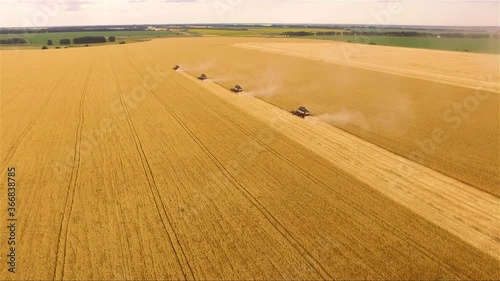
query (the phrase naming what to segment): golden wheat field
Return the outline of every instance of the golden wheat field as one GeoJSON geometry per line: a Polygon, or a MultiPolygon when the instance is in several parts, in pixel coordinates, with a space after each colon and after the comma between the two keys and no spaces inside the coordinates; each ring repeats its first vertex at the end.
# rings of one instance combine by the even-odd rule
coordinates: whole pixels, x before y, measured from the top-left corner
{"type": "Polygon", "coordinates": [[[285,39],[207,37],[163,39],[134,44],[53,50],[1,50],[1,163],[4,191],[0,196],[1,218],[6,227],[15,222],[15,274],[8,272],[11,248],[7,240],[12,229],[1,227],[1,280],[333,280],[412,280],[500,279],[499,120],[498,56],[459,53],[285,39]],[[7,187],[10,176],[15,178],[15,221],[9,220],[7,187]],[[288,112],[302,104],[309,108],[313,116],[302,119],[288,112]],[[237,95],[227,89],[240,83],[245,91],[237,95]],[[204,72],[209,78],[203,82],[195,78],[204,72]]]}

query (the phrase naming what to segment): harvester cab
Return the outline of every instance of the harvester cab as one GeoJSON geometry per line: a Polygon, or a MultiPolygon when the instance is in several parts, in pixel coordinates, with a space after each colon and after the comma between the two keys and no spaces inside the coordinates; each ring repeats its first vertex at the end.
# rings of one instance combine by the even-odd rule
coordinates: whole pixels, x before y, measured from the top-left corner
{"type": "Polygon", "coordinates": [[[237,85],[229,90],[233,91],[232,92],[238,93],[243,91],[243,88],[239,85],[237,85]]]}
{"type": "Polygon", "coordinates": [[[303,106],[301,106],[296,110],[291,111],[291,114],[298,116],[302,118],[305,118],[306,116],[310,116],[310,113],[308,109],[303,106]]]}
{"type": "Polygon", "coordinates": [[[199,80],[203,80],[207,79],[207,76],[205,74],[201,74],[198,78],[199,80]]]}

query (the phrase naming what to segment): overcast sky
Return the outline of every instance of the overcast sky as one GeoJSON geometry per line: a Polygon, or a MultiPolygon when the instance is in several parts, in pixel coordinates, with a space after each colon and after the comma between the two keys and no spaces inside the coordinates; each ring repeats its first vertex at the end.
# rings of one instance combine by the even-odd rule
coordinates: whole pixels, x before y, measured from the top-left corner
{"type": "Polygon", "coordinates": [[[449,25],[476,26],[480,25],[499,26],[499,0],[476,1],[430,0],[391,0],[387,1],[367,0],[204,0],[0,0],[0,25],[4,27],[84,25],[143,24],[211,23],[312,23],[406,25],[449,25]]]}

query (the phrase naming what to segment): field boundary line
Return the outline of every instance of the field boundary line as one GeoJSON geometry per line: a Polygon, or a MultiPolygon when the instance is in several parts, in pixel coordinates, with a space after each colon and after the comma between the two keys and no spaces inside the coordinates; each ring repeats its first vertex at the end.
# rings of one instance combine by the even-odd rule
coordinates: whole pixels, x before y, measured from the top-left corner
{"type": "Polygon", "coordinates": [[[80,167],[81,153],[82,128],[85,120],[84,108],[85,100],[87,94],[89,82],[95,60],[91,64],[85,80],[84,86],[79,103],[79,120],[76,132],[75,151],[73,159],[73,164],[64,207],[65,207],[59,231],[56,258],[56,263],[54,269],[54,279],[64,279],[64,275],[67,251],[68,236],[70,225],[70,221],[73,210],[74,198],[76,191],[80,167]],[[62,252],[62,261],[60,261],[61,257],[61,250],[62,252]],[[61,239],[63,235],[65,239],[61,239]],[[60,262],[62,266],[58,266],[60,262]],[[57,278],[60,274],[61,278],[57,278]]]}
{"type": "Polygon", "coordinates": [[[8,151],[7,155],[5,159],[5,164],[2,169],[2,171],[6,170],[7,167],[9,162],[12,158],[20,145],[20,144],[24,138],[33,127],[47,107],[49,103],[49,102],[56,93],[56,91],[59,87],[61,83],[68,74],[70,72],[66,71],[64,74],[58,81],[52,90],[52,93],[47,97],[42,105],[41,109],[38,111],[34,119],[29,123],[18,137],[14,143],[14,146],[9,148],[8,151]]]}
{"type": "MultiPolygon", "coordinates": [[[[153,195],[153,198],[155,205],[160,217],[173,251],[175,252],[176,258],[185,280],[191,279],[196,280],[193,270],[188,260],[176,233],[165,206],[151,167],[141,143],[140,139],[125,102],[124,103],[123,94],[121,88],[119,85],[118,78],[113,67],[113,74],[120,93],[120,100],[125,112],[128,123],[134,138],[137,150],[140,156],[143,168],[148,180],[148,184],[153,195]],[[163,219],[164,215],[168,224],[167,228],[163,219]],[[156,198],[159,198],[160,203],[156,202],[156,198]],[[187,271],[184,267],[184,264],[187,265],[187,271]],[[176,241],[176,244],[172,239],[173,236],[176,241]],[[159,205],[161,205],[162,212],[161,213],[159,205]],[[182,263],[181,260],[180,255],[182,255],[182,263]]],[[[143,85],[147,85],[149,91],[153,92],[148,82],[132,63],[128,54],[125,54],[129,63],[137,73],[144,83],[143,85]]]]}

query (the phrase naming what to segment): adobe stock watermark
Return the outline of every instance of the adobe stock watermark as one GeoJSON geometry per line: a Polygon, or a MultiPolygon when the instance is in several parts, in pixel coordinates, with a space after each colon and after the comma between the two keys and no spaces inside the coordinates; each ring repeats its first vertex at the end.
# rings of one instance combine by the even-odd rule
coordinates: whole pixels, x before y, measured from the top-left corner
{"type": "MultiPolygon", "coordinates": [[[[26,28],[38,28],[47,27],[51,25],[51,20],[62,12],[62,11],[70,9],[73,5],[79,5],[73,1],[69,0],[37,0],[33,3],[39,8],[34,13],[27,17],[25,15],[22,19],[22,26],[26,28]]],[[[26,40],[31,39],[40,34],[36,32],[27,32],[21,35],[21,37],[26,40]]],[[[16,52],[18,49],[16,47],[16,52]]]]}
{"type": "Polygon", "coordinates": [[[150,91],[154,91],[159,85],[166,77],[166,74],[161,70],[160,65],[156,65],[156,70],[148,66],[146,69],[146,75],[143,77],[142,84],[136,86],[127,94],[123,95],[123,106],[122,104],[122,100],[119,98],[115,100],[112,104],[112,112],[115,114],[120,116],[120,119],[126,119],[126,112],[124,106],[128,109],[136,109],[147,97],[150,93],[150,91]]]}
{"type": "Polygon", "coordinates": [[[217,14],[217,15],[220,20],[224,20],[226,16],[227,13],[233,11],[237,8],[236,7],[240,6],[243,1],[244,0],[217,0],[212,3],[213,8],[217,14]]]}
{"type": "MultiPolygon", "coordinates": [[[[446,123],[446,127],[443,126],[434,128],[426,138],[414,141],[418,148],[410,153],[409,158],[411,160],[420,163],[434,154],[439,145],[444,144],[449,138],[452,132],[460,129],[466,120],[470,118],[480,107],[480,105],[485,103],[494,94],[488,86],[490,82],[494,82],[493,74],[489,74],[488,76],[483,78],[475,89],[473,94],[471,94],[466,97],[460,102],[453,103],[442,115],[442,121],[446,123]]],[[[414,174],[414,171],[410,171],[406,165],[399,165],[398,171],[407,178],[414,174]]]]}
{"type": "Polygon", "coordinates": [[[50,25],[51,19],[58,15],[63,11],[69,9],[71,6],[71,1],[65,0],[53,0],[49,1],[43,0],[38,0],[34,2],[40,9],[35,12],[29,17],[23,17],[22,19],[24,27],[46,27],[50,25]]]}
{"type": "MultiPolygon", "coordinates": [[[[142,84],[135,86],[130,92],[123,94],[123,97],[116,98],[111,104],[111,110],[112,116],[102,118],[98,123],[97,128],[87,131],[82,131],[82,137],[78,147],[80,158],[90,155],[101,143],[106,141],[116,130],[116,118],[123,120],[127,118],[127,110],[132,109],[136,109],[148,96],[150,91],[154,91],[166,77],[166,74],[160,69],[160,65],[156,65],[155,69],[149,66],[145,69],[147,74],[143,77],[142,84]]],[[[75,164],[75,147],[65,146],[66,157],[62,161],[54,163],[54,170],[57,176],[61,179],[72,171],[75,164]]]]}
{"type": "MultiPolygon", "coordinates": [[[[365,24],[372,26],[383,26],[391,24],[393,20],[393,17],[398,15],[402,13],[404,9],[403,5],[401,0],[395,1],[389,1],[384,9],[375,12],[375,11],[370,12],[372,19],[365,24]]],[[[360,44],[342,44],[340,47],[343,54],[346,59],[356,58],[359,57],[362,50],[368,46],[365,45],[371,43],[371,38],[367,36],[361,35],[359,36],[355,36],[353,43],[362,43],[360,44]]],[[[371,31],[369,27],[365,27],[362,31],[371,31]]]]}

